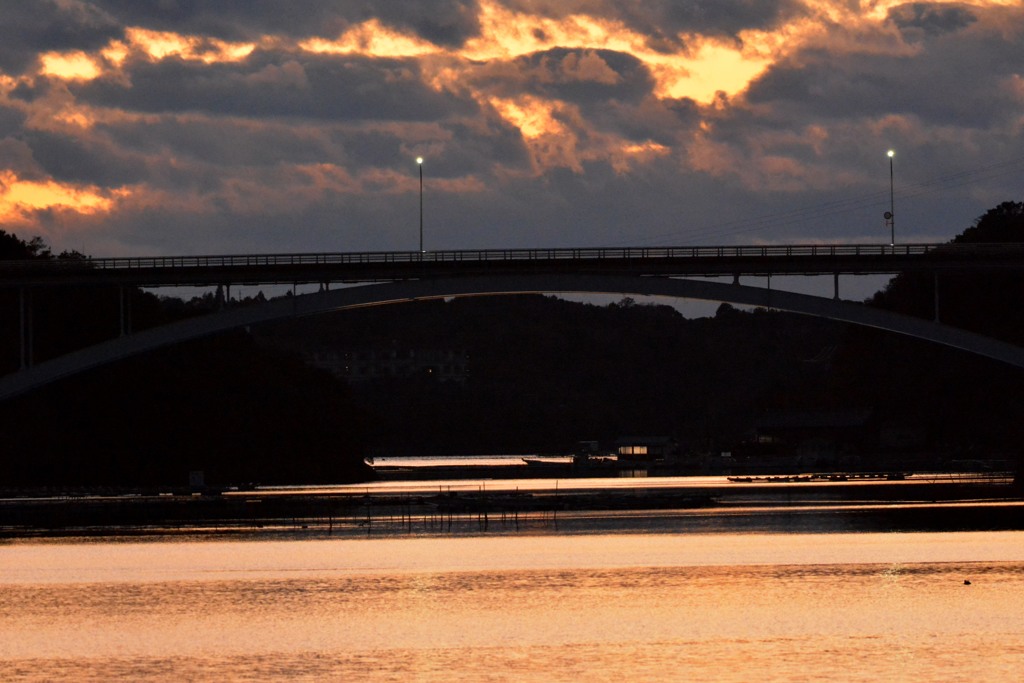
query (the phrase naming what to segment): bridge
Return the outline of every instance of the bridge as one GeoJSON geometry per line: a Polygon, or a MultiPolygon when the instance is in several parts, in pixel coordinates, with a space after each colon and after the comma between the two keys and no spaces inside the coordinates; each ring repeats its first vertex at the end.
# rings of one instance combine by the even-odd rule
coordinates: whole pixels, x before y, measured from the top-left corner
{"type": "Polygon", "coordinates": [[[444,277],[489,276],[544,272],[560,273],[621,274],[636,276],[694,277],[798,275],[889,274],[914,271],[1024,269],[1024,244],[979,244],[829,245],[717,246],[524,249],[236,255],[177,256],[0,261],[0,286],[20,287],[110,285],[142,287],[330,283],[360,283],[444,277]]]}
{"type": "Polygon", "coordinates": [[[806,245],[470,250],[418,252],[383,252],[62,259],[0,262],[0,286],[20,290],[23,370],[0,379],[0,399],[12,397],[61,378],[135,354],[206,335],[268,321],[371,305],[440,298],[520,293],[605,293],[711,300],[786,310],[874,327],[943,344],[1024,368],[1024,349],[938,323],[940,274],[947,272],[984,271],[1019,271],[1024,269],[1024,244],[937,244],[863,245],[806,245]],[[319,284],[322,291],[240,307],[131,334],[122,316],[120,338],[35,365],[25,362],[25,345],[31,338],[27,291],[52,287],[115,286],[124,294],[135,287],[260,285],[267,284],[307,285],[319,284]],[[931,272],[935,279],[935,321],[926,321],[839,299],[840,275],[893,274],[902,272],[931,272]],[[832,298],[771,290],[770,277],[777,275],[833,275],[834,289],[832,298]],[[769,287],[752,287],[738,284],[742,276],[768,277],[769,287]],[[731,284],[696,278],[731,278],[731,284]]]}

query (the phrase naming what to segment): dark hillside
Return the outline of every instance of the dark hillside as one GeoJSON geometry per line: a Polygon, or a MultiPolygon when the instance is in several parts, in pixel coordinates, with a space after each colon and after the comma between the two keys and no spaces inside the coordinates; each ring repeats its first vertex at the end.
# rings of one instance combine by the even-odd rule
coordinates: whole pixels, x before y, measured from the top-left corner
{"type": "Polygon", "coordinates": [[[458,382],[443,382],[429,376],[372,379],[353,383],[353,391],[375,417],[377,453],[398,454],[562,451],[582,439],[612,440],[623,435],[661,435],[678,437],[697,450],[748,436],[756,413],[771,396],[796,389],[802,382],[824,371],[821,363],[808,362],[837,344],[844,328],[822,320],[765,311],[745,313],[724,305],[715,319],[687,320],[669,306],[639,305],[629,300],[604,307],[539,296],[518,296],[403,304],[359,310],[276,326],[260,331],[265,340],[309,353],[387,351],[403,354],[423,349],[448,349],[468,356],[468,373],[458,382]]]}
{"type": "MultiPolygon", "coordinates": [[[[209,484],[339,482],[365,480],[370,474],[363,464],[365,425],[346,388],[324,372],[309,368],[298,358],[253,343],[247,335],[238,333],[196,342],[134,358],[78,376],[0,404],[0,488],[32,486],[187,486],[191,470],[202,470],[209,484]]],[[[118,335],[120,307],[116,288],[86,288],[31,291],[32,357],[35,363],[118,335]]],[[[161,301],[146,292],[132,291],[130,317],[135,330],[196,313],[217,303],[212,296],[188,303],[161,301]]],[[[0,291],[0,373],[17,371],[20,362],[18,291],[0,291]]],[[[74,253],[54,256],[40,240],[25,242],[0,230],[0,259],[82,258],[74,253]]]]}
{"type": "Polygon", "coordinates": [[[3,442],[1,486],[187,486],[190,470],[204,471],[206,484],[279,483],[334,483],[363,480],[369,475],[362,464],[364,423],[352,403],[345,385],[295,359],[256,345],[242,333],[187,344],[132,359],[70,379],[6,403],[0,421],[3,442]]]}
{"type": "MultiPolygon", "coordinates": [[[[120,294],[116,287],[80,287],[76,288],[37,288],[24,292],[31,316],[32,336],[31,362],[41,362],[79,348],[111,339],[119,334],[121,313],[120,294]]],[[[20,293],[13,289],[0,289],[0,374],[17,370],[20,364],[20,351],[18,335],[20,328],[20,293]]],[[[73,252],[66,252],[56,255],[38,238],[26,242],[0,229],[0,260],[52,259],[63,260],[83,259],[83,255],[73,252]]],[[[168,319],[156,296],[139,290],[128,292],[125,318],[128,329],[142,330],[168,319]]]]}
{"type": "MultiPolygon", "coordinates": [[[[837,361],[828,392],[873,405],[890,423],[915,426],[926,432],[929,449],[956,458],[1019,457],[1024,437],[1024,423],[1019,417],[1024,409],[1024,372],[973,355],[872,330],[857,329],[852,332],[837,361]]],[[[940,322],[1024,346],[1024,272],[943,274],[939,275],[940,322]]],[[[931,320],[934,315],[934,278],[929,274],[901,274],[871,300],[870,304],[931,320]]],[[[955,239],[954,243],[1003,243],[1024,241],[1024,203],[1006,202],[987,212],[955,239]]]]}
{"type": "MultiPolygon", "coordinates": [[[[609,443],[622,436],[670,436],[691,453],[717,452],[741,446],[767,418],[861,414],[869,417],[856,446],[885,466],[910,455],[954,460],[1018,458],[1024,434],[1024,373],[960,352],[896,335],[773,311],[740,311],[723,304],[714,318],[687,320],[671,307],[624,301],[605,307],[540,296],[505,296],[396,304],[284,322],[152,354],[91,373],[4,405],[0,417],[2,483],[14,485],[75,484],[183,484],[189,470],[203,469],[211,483],[349,481],[365,476],[363,455],[559,452],[586,438],[609,443]]],[[[939,278],[941,321],[1024,345],[1024,279],[1018,273],[944,274],[939,278]]],[[[110,293],[95,290],[47,295],[38,300],[38,359],[117,332],[110,293]]],[[[931,319],[934,296],[932,276],[900,275],[869,303],[931,319]]],[[[1024,242],[1024,204],[1007,202],[987,212],[957,242],[1024,242]]],[[[223,304],[214,294],[189,302],[159,300],[140,292],[133,297],[136,328],[223,304]]],[[[17,367],[17,297],[4,291],[0,340],[7,368],[17,367]]],[[[44,245],[0,233],[0,248],[11,258],[55,258],[44,245]]]]}
{"type": "MultiPolygon", "coordinates": [[[[939,316],[943,323],[1001,339],[1015,344],[1024,345],[1024,291],[1024,274],[1012,271],[988,272],[942,273],[938,279],[940,307],[939,316]]],[[[929,319],[934,318],[935,280],[930,273],[901,274],[871,299],[872,305],[929,319]]],[[[953,244],[1006,243],[1024,243],[1024,202],[1004,202],[986,213],[954,240],[953,244]]]]}

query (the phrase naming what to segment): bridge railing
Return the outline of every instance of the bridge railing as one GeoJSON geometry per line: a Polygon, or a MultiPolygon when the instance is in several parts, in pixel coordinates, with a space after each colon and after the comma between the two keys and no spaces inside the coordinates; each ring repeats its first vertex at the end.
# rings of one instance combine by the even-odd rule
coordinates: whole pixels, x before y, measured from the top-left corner
{"type": "MultiPolygon", "coordinates": [[[[872,244],[817,244],[804,245],[687,246],[683,247],[599,247],[577,248],[404,251],[223,255],[129,257],[9,261],[0,263],[4,269],[46,269],[73,270],[86,268],[108,270],[139,269],[194,269],[203,268],[370,264],[395,264],[429,262],[467,262],[662,259],[777,258],[863,256],[910,256],[924,254],[949,245],[929,244],[882,245],[872,244]]],[[[969,245],[976,247],[994,247],[998,245],[969,245]]]]}
{"type": "Polygon", "coordinates": [[[216,269],[296,268],[306,266],[354,266],[393,265],[400,268],[412,264],[522,262],[607,262],[672,260],[678,265],[714,262],[720,260],[746,261],[755,264],[760,259],[801,259],[862,258],[874,261],[876,266],[889,263],[906,265],[905,258],[936,256],[942,255],[965,262],[1001,258],[1024,261],[1024,243],[1002,244],[908,244],[899,245],[877,244],[822,244],[655,247],[593,247],[575,248],[406,251],[176,256],[55,259],[0,261],[0,274],[11,280],[18,280],[22,274],[35,273],[40,275],[98,270],[113,273],[144,271],[150,274],[197,272],[216,269]]]}

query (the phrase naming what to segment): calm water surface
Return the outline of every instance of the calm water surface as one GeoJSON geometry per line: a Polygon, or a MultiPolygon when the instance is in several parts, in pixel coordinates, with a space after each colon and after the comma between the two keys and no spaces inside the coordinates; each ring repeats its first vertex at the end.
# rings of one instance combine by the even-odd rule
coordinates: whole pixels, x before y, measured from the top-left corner
{"type": "Polygon", "coordinates": [[[129,541],[8,542],[0,546],[0,675],[3,680],[161,680],[576,681],[667,680],[1018,681],[1024,663],[1024,531],[941,533],[550,533],[332,538],[191,539],[182,537],[129,541]]]}

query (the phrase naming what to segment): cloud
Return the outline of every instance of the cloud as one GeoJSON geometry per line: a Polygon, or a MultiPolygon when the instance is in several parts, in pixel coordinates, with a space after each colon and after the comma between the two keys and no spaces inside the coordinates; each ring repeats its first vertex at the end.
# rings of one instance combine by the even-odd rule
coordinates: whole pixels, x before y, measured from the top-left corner
{"type": "MultiPolygon", "coordinates": [[[[1024,14],[996,12],[998,19],[985,21],[967,20],[969,13],[959,8],[927,8],[915,5],[896,8],[891,14],[904,17],[898,24],[902,34],[915,27],[936,25],[930,17],[953,17],[943,22],[944,30],[915,31],[913,45],[893,41],[886,52],[873,46],[865,50],[836,52],[820,49],[800,53],[779,64],[752,84],[747,99],[758,105],[784,106],[790,115],[798,105],[807,115],[825,119],[879,118],[889,114],[910,114],[922,124],[980,127],[1004,123],[1018,111],[1019,101],[1005,86],[1024,62],[1024,40],[1006,40],[1006,34],[1024,36],[1024,14]]],[[[838,43],[845,43],[846,29],[835,27],[832,32],[838,43]]]]}
{"type": "Polygon", "coordinates": [[[98,0],[94,4],[126,24],[150,26],[159,30],[211,36],[230,41],[254,40],[267,35],[279,35],[291,38],[321,37],[333,38],[352,25],[374,18],[402,30],[408,30],[438,45],[456,46],[477,31],[476,1],[470,0],[389,0],[385,3],[374,0],[305,0],[301,2],[283,3],[277,0],[176,0],[156,3],[133,0],[98,0]]]}
{"type": "Polygon", "coordinates": [[[25,116],[23,112],[13,107],[0,105],[0,139],[7,138],[18,133],[23,128],[25,121],[25,116]]]}
{"type": "Polygon", "coordinates": [[[32,3],[0,1],[0,173],[6,174],[6,220],[51,238],[55,247],[102,253],[410,248],[409,223],[418,223],[417,155],[425,157],[427,243],[435,248],[756,240],[870,240],[879,229],[880,202],[888,197],[884,150],[894,146],[906,200],[898,210],[906,233],[952,234],[1016,187],[1012,180],[1024,167],[1024,8],[1005,1],[858,4],[837,0],[611,2],[607,0],[312,0],[293,4],[260,0],[42,0],[32,3]],[[998,161],[1000,172],[978,170],[998,161]],[[913,202],[912,189],[930,200],[913,202]]]}
{"type": "Polygon", "coordinates": [[[134,0],[95,0],[91,4],[117,19],[123,25],[142,26],[155,30],[208,36],[231,41],[250,40],[262,35],[279,34],[290,36],[315,34],[317,29],[328,31],[340,30],[346,23],[344,15],[337,10],[338,2],[310,0],[300,3],[283,4],[274,0],[174,0],[156,2],[138,2],[134,0]]]}
{"type": "Polygon", "coordinates": [[[914,34],[918,32],[926,36],[934,36],[958,31],[967,27],[977,21],[977,15],[969,6],[950,6],[927,3],[908,3],[891,8],[889,12],[889,19],[898,26],[902,34],[911,41],[915,39],[914,34]]]}
{"type": "Polygon", "coordinates": [[[41,54],[52,50],[71,51],[79,50],[88,51],[94,50],[121,36],[122,27],[117,21],[92,3],[69,0],[36,0],[29,2],[18,0],[0,0],[0,16],[4,17],[0,23],[0,70],[11,74],[27,70],[41,54]]]}
{"type": "Polygon", "coordinates": [[[599,16],[608,21],[617,22],[640,35],[646,36],[649,47],[671,52],[686,44],[686,36],[698,35],[734,39],[738,39],[741,32],[753,29],[771,29],[787,19],[805,12],[803,3],[786,0],[761,1],[757,0],[656,0],[639,3],[626,3],[609,0],[513,0],[502,4],[513,10],[527,14],[562,20],[572,16],[583,15],[599,16]]]}
{"type": "Polygon", "coordinates": [[[250,118],[299,117],[307,118],[409,120],[434,119],[447,115],[460,104],[426,86],[418,63],[412,60],[368,59],[360,56],[328,57],[313,55],[288,55],[283,63],[280,54],[258,52],[244,62],[207,64],[170,59],[133,65],[129,81],[114,77],[97,79],[68,86],[82,102],[91,105],[145,112],[201,112],[250,118]]]}
{"type": "Polygon", "coordinates": [[[612,100],[638,101],[652,92],[654,85],[650,73],[643,63],[630,55],[619,52],[603,50],[586,50],[557,48],[517,58],[512,63],[517,70],[510,84],[511,88],[568,101],[586,102],[612,100]]]}

